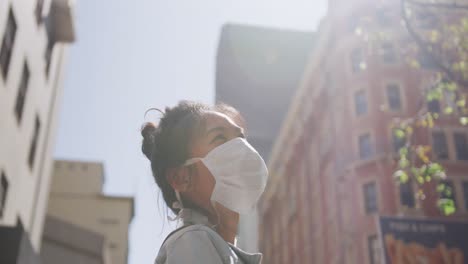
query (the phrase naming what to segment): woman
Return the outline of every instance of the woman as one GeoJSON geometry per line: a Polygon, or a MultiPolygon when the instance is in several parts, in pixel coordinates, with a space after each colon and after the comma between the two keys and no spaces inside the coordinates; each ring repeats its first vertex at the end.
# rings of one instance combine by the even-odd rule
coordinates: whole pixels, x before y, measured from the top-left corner
{"type": "Polygon", "coordinates": [[[181,102],[175,107],[166,109],[158,125],[147,123],[142,128],[143,143],[141,149],[151,162],[151,167],[155,180],[162,192],[163,197],[167,205],[177,217],[183,219],[183,226],[169,235],[163,244],[156,259],[156,264],[191,263],[241,263],[245,264],[260,263],[262,255],[259,253],[253,254],[245,252],[235,246],[235,242],[240,213],[248,213],[252,211],[264,190],[268,176],[266,165],[256,150],[247,143],[242,126],[243,122],[242,118],[234,108],[224,105],[210,106],[191,102],[181,102]]]}

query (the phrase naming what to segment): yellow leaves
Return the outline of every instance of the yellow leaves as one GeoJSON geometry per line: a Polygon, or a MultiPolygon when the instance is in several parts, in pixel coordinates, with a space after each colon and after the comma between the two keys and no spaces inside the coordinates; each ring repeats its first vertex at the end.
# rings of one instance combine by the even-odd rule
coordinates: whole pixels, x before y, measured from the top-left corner
{"type": "Polygon", "coordinates": [[[431,150],[431,147],[429,146],[417,146],[415,150],[416,153],[419,158],[422,162],[426,163],[426,164],[430,162],[430,160],[428,156],[428,154],[431,150]]]}
{"type": "Polygon", "coordinates": [[[444,114],[448,114],[446,115],[452,114],[454,110],[453,109],[452,107],[448,106],[444,108],[444,114]]]}
{"type": "Polygon", "coordinates": [[[419,69],[421,67],[419,61],[415,60],[416,59],[411,59],[409,62],[410,67],[417,69],[419,69]]]}
{"type": "Polygon", "coordinates": [[[440,37],[440,33],[438,31],[434,30],[433,29],[430,33],[430,37],[429,35],[430,40],[432,43],[436,43],[439,39],[440,37]]]}

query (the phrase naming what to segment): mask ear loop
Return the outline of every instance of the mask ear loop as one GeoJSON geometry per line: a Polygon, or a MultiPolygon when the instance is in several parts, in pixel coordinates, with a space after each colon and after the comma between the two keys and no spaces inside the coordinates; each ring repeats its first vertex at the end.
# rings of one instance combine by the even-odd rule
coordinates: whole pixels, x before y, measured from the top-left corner
{"type": "Polygon", "coordinates": [[[179,213],[174,217],[172,217],[168,215],[167,218],[170,221],[176,221],[180,219],[182,214],[182,212],[184,208],[180,194],[178,191],[175,191],[175,196],[176,194],[177,201],[174,201],[172,205],[172,208],[177,209],[179,209],[179,213]]]}

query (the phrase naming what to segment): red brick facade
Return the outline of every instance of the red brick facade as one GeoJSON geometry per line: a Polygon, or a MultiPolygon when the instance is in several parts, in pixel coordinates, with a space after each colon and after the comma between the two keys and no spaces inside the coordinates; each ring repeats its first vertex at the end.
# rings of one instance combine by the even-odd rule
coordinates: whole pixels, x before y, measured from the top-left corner
{"type": "MultiPolygon", "coordinates": [[[[377,234],[377,215],[400,215],[434,217],[442,217],[435,205],[438,193],[428,191],[423,202],[416,200],[413,209],[402,205],[400,198],[400,186],[396,184],[392,176],[396,166],[392,131],[390,125],[392,118],[412,116],[419,108],[418,103],[422,102],[421,88],[428,84],[428,78],[432,75],[429,70],[412,68],[406,65],[405,59],[396,55],[391,63],[379,52],[369,52],[368,45],[355,31],[351,21],[357,16],[375,16],[381,8],[372,3],[354,6],[337,14],[332,12],[324,19],[319,29],[319,37],[301,85],[293,101],[279,137],[275,145],[269,166],[271,178],[260,206],[260,247],[266,263],[381,263],[377,254],[370,258],[380,250],[371,251],[369,243],[377,234]],[[352,58],[356,50],[361,50],[364,67],[353,69],[352,58]],[[390,101],[391,86],[398,88],[400,106],[393,110],[395,103],[390,101]],[[366,102],[365,110],[357,110],[355,99],[359,97],[366,102]],[[359,139],[369,145],[368,153],[360,154],[359,139]],[[366,204],[365,191],[370,195],[375,194],[377,199],[366,204]]],[[[445,131],[450,158],[445,162],[440,162],[445,166],[448,176],[454,182],[457,213],[452,217],[468,219],[468,205],[464,198],[463,182],[468,182],[468,161],[459,161],[455,156],[455,147],[452,136],[454,131],[459,131],[468,136],[468,129],[457,124],[457,118],[442,118],[433,130],[445,131]]],[[[396,5],[384,7],[393,28],[400,23],[398,1],[391,1],[396,5]]],[[[431,144],[431,130],[416,131],[420,143],[431,144]]],[[[391,43],[396,49],[400,43],[391,43]]]]}

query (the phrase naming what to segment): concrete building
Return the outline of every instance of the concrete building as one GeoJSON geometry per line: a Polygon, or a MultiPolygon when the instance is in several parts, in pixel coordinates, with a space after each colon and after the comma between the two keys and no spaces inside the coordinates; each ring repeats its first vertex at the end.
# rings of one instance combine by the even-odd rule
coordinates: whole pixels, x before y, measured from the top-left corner
{"type": "Polygon", "coordinates": [[[46,210],[52,162],[52,152],[54,147],[57,119],[62,90],[62,81],[68,45],[75,40],[73,8],[69,0],[2,0],[0,5],[0,146],[0,243],[2,252],[9,252],[0,254],[0,263],[18,263],[27,259],[28,263],[37,262],[46,210]],[[3,232],[8,233],[5,237],[3,232]]]}
{"type": "MultiPolygon", "coordinates": [[[[217,54],[216,81],[216,101],[230,104],[240,111],[246,122],[248,140],[259,152],[265,160],[268,160],[272,146],[288,108],[290,101],[303,73],[307,59],[313,45],[314,34],[309,32],[301,32],[244,25],[228,24],[222,28],[217,54]]],[[[257,225],[258,217],[256,213],[248,216],[241,216],[239,231],[239,238],[238,245],[246,251],[257,251],[258,231],[257,225]]]]}
{"type": "Polygon", "coordinates": [[[126,264],[128,257],[128,231],[129,225],[134,214],[133,198],[125,197],[107,196],[102,193],[102,188],[104,181],[104,171],[102,163],[83,162],[59,160],[55,162],[55,168],[53,172],[48,210],[48,214],[52,217],[90,231],[103,235],[108,242],[105,246],[109,248],[110,254],[110,259],[112,264],[126,264]]]}
{"type": "Polygon", "coordinates": [[[85,229],[60,220],[56,218],[48,216],[45,222],[41,252],[41,257],[42,263],[53,264],[61,264],[65,262],[69,264],[80,264],[84,263],[89,264],[111,264],[110,259],[110,251],[105,238],[102,234],[85,229]]]}
{"type": "MultiPolygon", "coordinates": [[[[260,248],[264,255],[266,263],[359,263],[370,264],[381,263],[382,253],[377,232],[377,219],[379,215],[396,216],[444,217],[435,206],[438,196],[437,192],[428,192],[424,201],[415,199],[416,186],[412,183],[397,185],[392,176],[396,166],[396,151],[401,143],[392,135],[391,120],[396,117],[410,117],[419,109],[416,103],[422,101],[420,89],[426,86],[434,65],[421,63],[421,69],[410,68],[396,50],[400,43],[378,42],[370,47],[356,32],[356,20],[362,17],[370,17],[376,20],[375,25],[385,30],[398,29],[400,24],[399,1],[380,2],[364,0],[346,1],[329,1],[329,12],[320,25],[313,52],[275,144],[269,161],[270,181],[260,206],[260,248]]],[[[451,218],[468,219],[468,129],[458,124],[457,118],[441,117],[435,128],[418,130],[418,144],[432,145],[435,157],[446,169],[449,183],[453,188],[457,211],[451,218]]],[[[443,105],[427,107],[442,109],[443,105]]]]}

